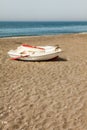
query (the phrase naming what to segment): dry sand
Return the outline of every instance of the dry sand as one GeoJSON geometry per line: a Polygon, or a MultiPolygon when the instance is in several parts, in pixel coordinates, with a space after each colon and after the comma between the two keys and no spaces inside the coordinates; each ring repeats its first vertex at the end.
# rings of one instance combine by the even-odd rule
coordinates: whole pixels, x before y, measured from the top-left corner
{"type": "Polygon", "coordinates": [[[49,36],[36,37],[14,38],[1,38],[0,41],[0,130],[87,130],[87,34],[69,34],[71,35],[49,36]],[[14,49],[22,43],[27,43],[33,45],[54,45],[58,44],[64,52],[58,55],[62,58],[54,61],[38,62],[29,62],[17,61],[9,60],[7,53],[10,49],[14,49]]]}

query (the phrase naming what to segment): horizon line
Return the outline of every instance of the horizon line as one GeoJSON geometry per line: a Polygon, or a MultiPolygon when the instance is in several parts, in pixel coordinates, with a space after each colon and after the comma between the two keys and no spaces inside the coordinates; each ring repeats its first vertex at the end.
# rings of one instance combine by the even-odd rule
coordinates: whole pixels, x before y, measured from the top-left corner
{"type": "Polygon", "coordinates": [[[0,20],[0,22],[87,22],[87,20],[0,20]]]}

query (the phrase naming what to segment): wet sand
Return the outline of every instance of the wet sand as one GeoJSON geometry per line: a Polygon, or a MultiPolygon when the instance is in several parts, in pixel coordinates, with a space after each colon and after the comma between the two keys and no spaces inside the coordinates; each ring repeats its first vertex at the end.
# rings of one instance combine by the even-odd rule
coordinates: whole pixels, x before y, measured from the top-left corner
{"type": "Polygon", "coordinates": [[[87,130],[87,34],[69,34],[71,35],[49,36],[36,37],[4,38],[0,38],[0,130],[87,130]],[[9,60],[7,53],[8,51],[17,47],[23,43],[26,43],[32,45],[59,45],[63,51],[63,52],[59,54],[60,58],[53,61],[37,62],[28,62],[9,60]]]}

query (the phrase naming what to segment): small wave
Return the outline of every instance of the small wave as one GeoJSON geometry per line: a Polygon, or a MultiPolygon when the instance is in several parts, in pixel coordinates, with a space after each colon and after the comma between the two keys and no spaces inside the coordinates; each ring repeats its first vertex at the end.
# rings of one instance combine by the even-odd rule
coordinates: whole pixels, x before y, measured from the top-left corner
{"type": "Polygon", "coordinates": [[[87,34],[87,32],[80,32],[82,33],[78,33],[81,34],[87,34]]]}

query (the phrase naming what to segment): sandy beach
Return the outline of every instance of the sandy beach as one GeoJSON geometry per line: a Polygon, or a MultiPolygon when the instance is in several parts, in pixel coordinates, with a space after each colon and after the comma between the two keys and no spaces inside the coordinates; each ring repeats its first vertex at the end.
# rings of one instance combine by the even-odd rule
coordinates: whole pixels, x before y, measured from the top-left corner
{"type": "Polygon", "coordinates": [[[0,38],[0,130],[87,130],[87,34],[71,34],[67,35],[45,36],[30,37],[10,38],[0,38]],[[42,62],[27,62],[10,60],[7,54],[8,50],[15,49],[23,43],[26,43],[32,45],[59,45],[63,52],[59,54],[59,59],[52,61],[53,60],[42,62]]]}

